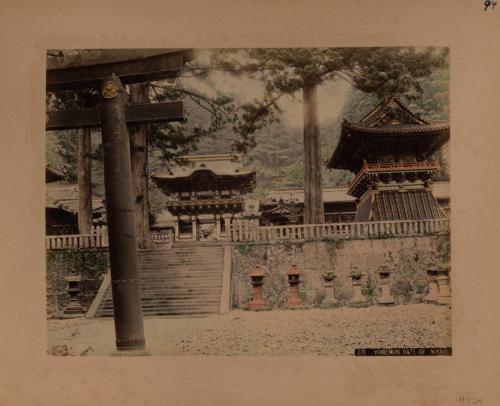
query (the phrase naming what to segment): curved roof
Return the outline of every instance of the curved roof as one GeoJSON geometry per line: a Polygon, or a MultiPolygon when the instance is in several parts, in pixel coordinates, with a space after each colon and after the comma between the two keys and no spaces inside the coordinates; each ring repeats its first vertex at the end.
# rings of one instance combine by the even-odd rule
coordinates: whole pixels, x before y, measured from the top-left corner
{"type": "Polygon", "coordinates": [[[448,122],[442,122],[430,121],[411,111],[397,97],[388,97],[373,109],[358,123],[353,123],[343,120],[340,141],[327,164],[328,168],[346,169],[356,172],[361,166],[364,159],[372,158],[379,154],[388,154],[397,152],[404,148],[424,159],[432,154],[449,140],[450,127],[448,122]]]}
{"type": "Polygon", "coordinates": [[[63,180],[65,176],[64,175],[61,171],[47,164],[46,169],[46,182],[53,182],[61,180],[63,180]]]}
{"type": "Polygon", "coordinates": [[[185,161],[185,165],[175,165],[168,171],[157,173],[155,172],[151,174],[151,178],[164,179],[188,178],[198,171],[209,171],[218,176],[231,176],[246,175],[255,173],[255,170],[243,167],[242,158],[240,154],[221,154],[219,155],[182,156],[181,160],[185,161]]]}
{"type": "MultiPolygon", "coordinates": [[[[79,199],[78,190],[78,184],[48,184],[46,187],[46,208],[65,210],[73,214],[78,212],[79,199]]],[[[105,209],[104,198],[94,195],[92,198],[93,211],[105,209]]]]}
{"type": "Polygon", "coordinates": [[[243,166],[242,156],[239,154],[222,154],[219,155],[182,156],[185,165],[176,165],[171,167],[169,171],[159,172],[152,172],[151,177],[155,183],[163,189],[167,189],[171,186],[178,184],[191,182],[194,174],[208,172],[220,179],[235,179],[246,180],[254,185],[256,173],[253,168],[243,166]]]}

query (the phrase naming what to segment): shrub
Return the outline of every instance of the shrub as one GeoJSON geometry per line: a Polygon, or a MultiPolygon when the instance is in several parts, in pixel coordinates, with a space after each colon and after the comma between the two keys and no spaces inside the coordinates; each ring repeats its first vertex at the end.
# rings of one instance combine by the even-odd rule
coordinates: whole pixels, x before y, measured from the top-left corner
{"type": "Polygon", "coordinates": [[[362,293],[366,298],[367,303],[372,304],[374,304],[378,295],[377,287],[375,283],[372,278],[371,274],[368,274],[367,282],[363,285],[362,289],[362,293]]]}

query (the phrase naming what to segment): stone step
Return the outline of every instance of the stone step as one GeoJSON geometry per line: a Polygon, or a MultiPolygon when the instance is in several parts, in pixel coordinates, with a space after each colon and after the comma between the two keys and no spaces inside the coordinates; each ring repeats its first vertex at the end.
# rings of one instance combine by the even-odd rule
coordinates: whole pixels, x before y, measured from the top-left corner
{"type": "Polygon", "coordinates": [[[189,256],[188,255],[184,256],[174,256],[166,258],[157,257],[139,258],[138,262],[141,263],[155,262],[168,263],[187,263],[185,262],[194,263],[222,263],[224,258],[215,257],[213,258],[207,257],[202,254],[196,253],[198,254],[193,254],[189,256]]]}
{"type": "Polygon", "coordinates": [[[194,272],[187,270],[166,271],[156,270],[147,270],[139,275],[140,280],[159,279],[164,278],[169,280],[174,279],[184,280],[188,281],[201,280],[207,279],[210,280],[216,277],[221,277],[220,273],[213,270],[194,272]]]}
{"type": "Polygon", "coordinates": [[[152,290],[171,291],[188,290],[194,292],[199,292],[201,293],[209,290],[210,289],[221,289],[221,282],[210,284],[197,283],[199,284],[187,283],[176,283],[175,285],[170,283],[142,283],[140,286],[142,291],[152,290]]]}
{"type": "Polygon", "coordinates": [[[217,269],[221,267],[224,263],[202,262],[172,262],[150,261],[152,262],[139,263],[139,270],[146,268],[153,268],[164,269],[177,268],[184,269],[188,268],[199,269],[217,269]]]}
{"type": "MultiPolygon", "coordinates": [[[[175,300],[179,299],[186,300],[211,299],[215,298],[220,300],[220,289],[205,293],[200,293],[188,291],[174,292],[158,292],[160,291],[141,292],[141,296],[142,300],[157,300],[155,299],[175,300]]],[[[112,302],[112,295],[103,298],[102,303],[108,302],[112,302]]]]}
{"type": "Polygon", "coordinates": [[[168,250],[158,250],[146,252],[144,251],[139,251],[138,254],[139,257],[157,256],[168,257],[182,254],[201,253],[199,252],[211,254],[209,253],[219,254],[224,252],[224,248],[212,247],[200,248],[175,248],[168,250]]]}
{"type": "Polygon", "coordinates": [[[186,286],[184,285],[197,286],[218,286],[221,281],[220,275],[213,275],[215,276],[205,277],[206,278],[199,277],[185,278],[181,277],[153,276],[149,278],[141,278],[140,282],[140,286],[174,286],[179,285],[186,286]]]}
{"type": "MultiPolygon", "coordinates": [[[[202,308],[209,307],[219,307],[219,302],[215,300],[207,301],[182,301],[178,300],[176,301],[158,300],[156,301],[150,301],[142,304],[142,308],[145,309],[153,307],[159,307],[163,308],[170,307],[177,308],[186,307],[198,307],[202,308]]],[[[104,303],[101,309],[103,310],[113,308],[112,302],[104,303]]]]}
{"type": "Polygon", "coordinates": [[[141,275],[140,280],[141,285],[146,282],[151,281],[161,283],[161,282],[170,283],[182,282],[183,283],[194,283],[213,284],[217,282],[222,279],[220,274],[210,273],[203,275],[184,275],[176,273],[177,274],[169,274],[152,273],[148,275],[141,275]]]}
{"type": "Polygon", "coordinates": [[[139,270],[142,268],[146,268],[157,267],[161,269],[176,268],[195,268],[199,269],[210,268],[215,268],[223,266],[223,262],[217,263],[218,262],[194,261],[188,261],[184,262],[174,261],[171,262],[155,260],[153,261],[143,262],[139,262],[139,270]]]}
{"type": "MultiPolygon", "coordinates": [[[[155,317],[162,316],[171,318],[202,317],[206,317],[210,315],[216,314],[219,312],[210,310],[208,311],[195,310],[191,311],[165,311],[159,310],[161,311],[154,311],[144,312],[143,315],[145,317],[155,317]]],[[[113,318],[113,312],[106,312],[108,313],[96,314],[96,317],[109,318],[113,318]]]]}
{"type": "MultiPolygon", "coordinates": [[[[201,310],[208,311],[213,310],[217,311],[219,307],[219,303],[192,303],[194,304],[186,303],[176,303],[172,304],[164,303],[163,304],[142,306],[143,311],[150,311],[155,308],[158,310],[168,310],[172,311],[179,310],[177,311],[190,310],[201,310]]],[[[113,306],[106,305],[100,308],[99,310],[101,313],[113,311],[113,306]]]]}
{"type": "Polygon", "coordinates": [[[160,264],[153,263],[148,264],[143,264],[139,266],[139,272],[143,270],[158,270],[162,271],[175,270],[191,270],[195,271],[200,270],[198,271],[209,270],[219,270],[222,265],[212,264],[192,264],[188,263],[184,264],[170,264],[158,263],[160,264]]]}
{"type": "MultiPolygon", "coordinates": [[[[167,250],[139,250],[139,262],[140,282],[143,314],[159,316],[188,316],[213,314],[219,312],[222,287],[222,273],[224,265],[224,246],[219,243],[215,244],[184,243],[167,250]]],[[[111,288],[107,289],[96,313],[96,317],[113,317],[113,305],[111,288]]]]}
{"type": "Polygon", "coordinates": [[[140,278],[152,277],[156,275],[162,276],[166,276],[177,275],[182,278],[197,277],[201,278],[210,276],[219,273],[220,275],[220,271],[214,268],[194,269],[190,268],[178,269],[167,269],[149,268],[140,270],[140,278]]]}
{"type": "MultiPolygon", "coordinates": [[[[172,292],[158,292],[160,291],[141,292],[141,296],[142,300],[164,299],[169,300],[175,300],[178,298],[183,298],[183,300],[191,299],[195,300],[196,299],[215,298],[220,299],[220,289],[205,293],[199,293],[190,291],[172,292]]],[[[103,303],[107,301],[112,301],[112,295],[103,298],[102,301],[103,303]]]]}

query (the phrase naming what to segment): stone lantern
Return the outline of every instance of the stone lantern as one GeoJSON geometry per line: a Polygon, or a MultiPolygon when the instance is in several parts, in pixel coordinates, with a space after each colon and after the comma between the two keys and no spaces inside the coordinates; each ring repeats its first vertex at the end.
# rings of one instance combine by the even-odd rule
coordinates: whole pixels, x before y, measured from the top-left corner
{"type": "Polygon", "coordinates": [[[427,267],[427,273],[428,289],[429,289],[428,293],[424,299],[426,303],[437,303],[439,294],[439,289],[437,280],[437,276],[439,272],[439,268],[434,264],[429,264],[427,267]]]}
{"type": "Polygon", "coordinates": [[[253,297],[252,301],[247,306],[251,309],[258,309],[267,308],[268,304],[263,297],[264,272],[262,270],[260,266],[256,266],[254,270],[250,273],[251,281],[253,288],[253,297]]]}
{"type": "Polygon", "coordinates": [[[338,302],[334,294],[334,281],[336,277],[336,276],[332,271],[328,271],[324,273],[323,274],[324,286],[326,294],[325,298],[322,303],[322,305],[326,307],[333,306],[337,305],[338,302]]]}
{"type": "Polygon", "coordinates": [[[290,294],[287,303],[288,307],[294,307],[303,306],[304,304],[300,296],[300,291],[299,287],[300,283],[300,277],[301,273],[297,266],[293,264],[286,274],[288,278],[288,282],[290,286],[290,294]]]}
{"type": "Polygon", "coordinates": [[[450,286],[449,269],[444,268],[439,270],[436,277],[436,281],[438,286],[438,297],[437,304],[442,305],[451,305],[451,293],[450,286]]]}
{"type": "Polygon", "coordinates": [[[378,299],[378,305],[391,305],[395,303],[394,299],[391,294],[390,291],[391,272],[386,266],[382,266],[378,271],[379,279],[379,289],[380,295],[378,299]]]}
{"type": "Polygon", "coordinates": [[[354,295],[352,301],[352,302],[356,303],[365,301],[365,298],[362,293],[362,281],[361,281],[363,274],[359,270],[355,269],[351,272],[352,285],[353,287],[354,295]]]}
{"type": "Polygon", "coordinates": [[[79,298],[80,288],[81,276],[72,274],[65,277],[65,279],[68,283],[68,291],[70,299],[69,305],[65,308],[64,313],[65,317],[80,317],[86,315],[80,303],[79,298]]]}

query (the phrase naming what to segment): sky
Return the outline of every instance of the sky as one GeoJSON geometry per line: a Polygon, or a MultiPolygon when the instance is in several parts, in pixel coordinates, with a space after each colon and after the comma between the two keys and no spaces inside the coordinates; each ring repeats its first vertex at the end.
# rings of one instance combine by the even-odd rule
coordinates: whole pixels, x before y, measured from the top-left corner
{"type": "MultiPolygon", "coordinates": [[[[210,79],[215,88],[226,94],[234,95],[241,102],[250,102],[256,99],[261,99],[264,93],[264,88],[262,83],[258,80],[240,76],[236,77],[226,72],[218,71],[210,75],[210,79]]],[[[344,105],[344,103],[352,87],[348,83],[341,79],[325,82],[318,89],[318,109],[320,125],[325,122],[333,119],[339,115],[344,105]]],[[[279,105],[283,112],[281,117],[283,123],[293,127],[303,127],[303,119],[302,96],[299,91],[295,95],[282,97],[279,101],[279,105]]],[[[208,95],[214,95],[213,89],[208,85],[197,79],[192,77],[184,77],[183,84],[190,89],[198,91],[208,95]]],[[[197,56],[199,61],[207,63],[210,50],[199,50],[197,56]]]]}

